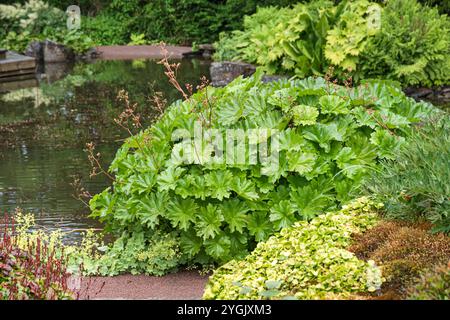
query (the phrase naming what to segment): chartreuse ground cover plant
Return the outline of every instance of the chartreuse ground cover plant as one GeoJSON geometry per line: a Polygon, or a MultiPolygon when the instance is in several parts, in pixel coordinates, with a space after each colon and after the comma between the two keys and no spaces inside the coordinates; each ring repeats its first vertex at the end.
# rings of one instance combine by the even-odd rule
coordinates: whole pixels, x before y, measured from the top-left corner
{"type": "Polygon", "coordinates": [[[219,60],[241,60],[263,66],[267,72],[271,73],[296,75],[301,78],[312,75],[323,75],[332,67],[337,78],[343,80],[350,75],[357,81],[367,78],[376,78],[397,80],[405,86],[418,85],[430,86],[448,84],[450,77],[450,19],[445,15],[440,15],[437,9],[425,6],[414,0],[390,0],[385,3],[377,3],[366,0],[332,2],[323,0],[282,8],[261,8],[253,15],[245,17],[243,29],[222,35],[216,45],[217,50],[215,58],[219,60]]]}
{"type": "Polygon", "coordinates": [[[423,102],[418,103],[406,97],[395,83],[375,81],[354,88],[335,85],[319,78],[261,83],[262,72],[246,79],[240,78],[223,88],[207,87],[183,101],[174,102],[154,125],[129,138],[118,151],[108,173],[115,176],[113,186],[94,196],[90,203],[92,215],[105,223],[105,230],[115,235],[118,239],[103,257],[104,265],[96,270],[102,274],[115,274],[128,271],[161,274],[181,265],[203,265],[223,263],[235,258],[241,258],[274,233],[300,220],[308,221],[324,212],[338,208],[341,203],[349,200],[350,191],[358,188],[361,181],[382,159],[392,159],[405,143],[404,135],[410,131],[410,126],[426,118],[434,112],[432,106],[423,102]],[[243,161],[236,161],[236,149],[240,144],[245,152],[238,152],[243,161]],[[166,259],[160,264],[146,263],[160,259],[166,259]],[[224,138],[231,133],[231,139],[224,138]]]}
{"type": "Polygon", "coordinates": [[[317,299],[332,298],[338,294],[342,295],[352,293],[374,292],[379,288],[383,281],[380,270],[373,261],[366,261],[358,259],[354,254],[346,249],[351,241],[351,235],[363,232],[377,223],[378,217],[376,212],[379,205],[366,198],[360,198],[344,206],[341,210],[322,214],[309,221],[298,221],[291,226],[272,236],[266,241],[259,243],[254,251],[243,260],[233,260],[218,268],[210,278],[205,290],[203,299],[317,299]]]}

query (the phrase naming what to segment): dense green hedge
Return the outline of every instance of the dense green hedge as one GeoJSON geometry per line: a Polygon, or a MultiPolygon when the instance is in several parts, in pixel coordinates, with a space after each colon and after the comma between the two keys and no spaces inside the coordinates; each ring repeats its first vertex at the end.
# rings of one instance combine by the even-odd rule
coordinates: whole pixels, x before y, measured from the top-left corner
{"type": "Polygon", "coordinates": [[[0,14],[0,21],[4,27],[0,32],[0,46],[15,50],[22,51],[31,40],[47,38],[70,45],[78,51],[85,51],[89,46],[98,45],[128,44],[132,41],[132,36],[141,35],[144,43],[152,43],[162,41],[175,44],[186,44],[212,42],[217,40],[220,32],[241,28],[244,15],[253,14],[258,6],[272,5],[287,6],[300,0],[265,0],[261,1],[231,0],[216,1],[200,0],[165,0],[143,1],[138,0],[86,1],[57,1],[29,0],[13,2],[19,8],[25,8],[19,17],[9,14],[12,10],[2,7],[0,14]],[[72,4],[79,5],[82,13],[82,19],[81,30],[68,34],[66,24],[65,9],[72,4]],[[20,24],[21,19],[28,20],[36,15],[32,23],[25,26],[20,24]],[[58,12],[49,20],[47,12],[58,12]],[[11,21],[16,22],[12,27],[11,21]]]}
{"type": "Polygon", "coordinates": [[[159,39],[175,43],[210,42],[217,40],[220,32],[233,30],[241,27],[244,15],[253,14],[256,10],[257,6],[264,6],[271,5],[284,6],[302,1],[296,0],[220,0],[216,1],[200,0],[154,0],[145,5],[141,14],[136,20],[135,28],[136,32],[143,33],[150,39],[159,39]]]}
{"type": "Polygon", "coordinates": [[[418,4],[416,0],[389,0],[385,6],[366,0],[342,1],[337,6],[331,1],[322,0],[309,3],[296,5],[292,8],[262,8],[255,14],[245,18],[243,30],[237,30],[229,34],[222,34],[220,41],[216,45],[217,52],[215,58],[219,60],[239,60],[262,65],[269,73],[279,73],[294,74],[302,78],[311,75],[323,75],[333,66],[333,75],[345,80],[350,74],[356,82],[364,78],[376,78],[397,80],[405,86],[416,85],[430,86],[448,84],[450,80],[450,19],[444,15],[439,15],[437,10],[418,4]]]}
{"type": "MultiPolygon", "coordinates": [[[[176,44],[187,44],[217,41],[220,33],[243,28],[243,17],[255,13],[258,6],[262,7],[271,6],[286,7],[301,2],[309,2],[298,0],[264,0],[260,1],[254,0],[247,1],[243,0],[156,0],[152,1],[130,0],[114,0],[110,1],[102,0],[88,1],[84,0],[72,1],[58,1],[50,0],[44,2],[58,9],[63,13],[70,4],[79,5],[83,16],[81,30],[68,36],[65,24],[65,17],[54,17],[48,20],[44,12],[31,10],[27,13],[37,13],[40,21],[36,27],[11,28],[0,16],[1,25],[7,26],[0,31],[0,45],[11,49],[22,50],[30,40],[35,39],[48,38],[74,46],[79,51],[83,51],[90,45],[127,44],[131,42],[132,36],[141,35],[145,43],[163,41],[176,44]]],[[[285,18],[278,14],[274,13],[264,22],[285,18]]],[[[33,1],[7,1],[3,4],[25,4],[33,1]]],[[[445,4],[441,4],[441,8],[445,8],[445,4]]],[[[20,18],[29,19],[25,16],[20,18]]]]}

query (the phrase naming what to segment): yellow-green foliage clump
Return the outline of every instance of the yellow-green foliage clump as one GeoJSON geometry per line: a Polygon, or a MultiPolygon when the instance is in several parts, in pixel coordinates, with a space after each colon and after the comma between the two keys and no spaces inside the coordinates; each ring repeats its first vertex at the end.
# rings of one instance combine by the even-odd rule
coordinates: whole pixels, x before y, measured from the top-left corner
{"type": "Polygon", "coordinates": [[[264,242],[259,243],[254,251],[242,261],[233,260],[216,270],[210,278],[204,294],[204,299],[258,299],[265,298],[284,299],[288,298],[305,299],[320,299],[331,297],[335,294],[375,291],[381,284],[382,280],[380,271],[373,261],[366,262],[358,259],[355,255],[346,249],[350,244],[352,234],[363,232],[376,224],[377,220],[376,210],[379,206],[367,198],[360,198],[345,206],[339,211],[327,213],[313,219],[309,222],[305,221],[296,222],[293,226],[284,229],[264,242]]]}
{"type": "Polygon", "coordinates": [[[54,253],[57,258],[64,256],[67,260],[67,271],[72,274],[81,272],[84,273],[92,268],[97,260],[100,259],[104,244],[100,240],[100,236],[92,230],[87,230],[82,238],[81,243],[74,245],[68,245],[63,242],[64,233],[59,230],[49,232],[45,230],[36,228],[35,218],[33,214],[17,211],[14,216],[14,220],[16,225],[14,239],[19,249],[26,250],[30,245],[34,246],[38,243],[45,244],[49,251],[54,253]]]}

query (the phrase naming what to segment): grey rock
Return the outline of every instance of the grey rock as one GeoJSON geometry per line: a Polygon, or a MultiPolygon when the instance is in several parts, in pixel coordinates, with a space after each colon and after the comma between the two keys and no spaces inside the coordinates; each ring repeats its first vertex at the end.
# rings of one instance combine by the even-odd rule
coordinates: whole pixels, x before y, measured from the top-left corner
{"type": "Polygon", "coordinates": [[[265,83],[276,81],[283,79],[289,79],[289,76],[283,75],[264,75],[261,80],[264,84],[265,83]]]}
{"type": "Polygon", "coordinates": [[[213,45],[211,44],[201,44],[198,46],[200,50],[214,52],[215,50],[213,45]]]}
{"type": "Polygon", "coordinates": [[[256,70],[255,66],[247,63],[235,62],[230,62],[226,61],[224,62],[213,62],[210,67],[211,80],[211,84],[218,87],[226,85],[232,81],[236,78],[242,75],[245,77],[251,76],[256,70]]]}
{"type": "Polygon", "coordinates": [[[215,51],[215,49],[213,45],[211,44],[200,44],[199,46],[199,50],[202,54],[203,57],[208,59],[212,57],[212,56],[215,51]]]}
{"type": "Polygon", "coordinates": [[[44,61],[47,62],[59,62],[70,61],[74,59],[75,57],[73,50],[61,44],[59,44],[49,40],[45,40],[44,44],[43,45],[43,51],[44,61]]]}
{"type": "Polygon", "coordinates": [[[43,42],[39,41],[31,41],[25,50],[24,54],[27,56],[33,57],[38,61],[42,61],[44,56],[43,55],[43,42]]]}

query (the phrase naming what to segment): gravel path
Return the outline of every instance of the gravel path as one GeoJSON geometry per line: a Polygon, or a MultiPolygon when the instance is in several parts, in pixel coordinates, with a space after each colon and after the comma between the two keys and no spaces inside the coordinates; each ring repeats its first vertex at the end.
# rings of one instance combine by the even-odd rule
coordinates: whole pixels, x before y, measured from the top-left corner
{"type": "MultiPolygon", "coordinates": [[[[122,60],[141,59],[145,58],[150,59],[160,59],[163,57],[161,53],[161,48],[157,45],[142,45],[138,46],[102,46],[96,47],[97,52],[100,54],[99,59],[106,60],[122,60]]],[[[183,54],[183,53],[187,53],[192,52],[192,47],[176,46],[166,46],[170,57],[176,59],[181,59],[183,54]]]]}
{"type": "Polygon", "coordinates": [[[203,276],[195,271],[181,271],[176,273],[160,277],[141,275],[122,275],[111,277],[94,277],[84,278],[81,283],[80,299],[103,300],[128,300],[135,299],[144,300],[148,299],[157,300],[162,300],[201,299],[208,277],[207,275],[203,276]]]}

